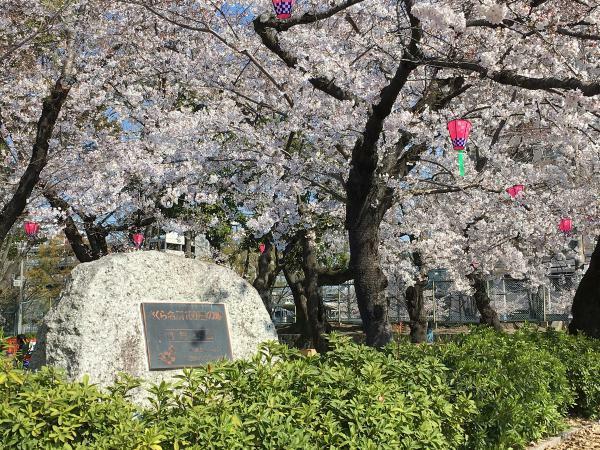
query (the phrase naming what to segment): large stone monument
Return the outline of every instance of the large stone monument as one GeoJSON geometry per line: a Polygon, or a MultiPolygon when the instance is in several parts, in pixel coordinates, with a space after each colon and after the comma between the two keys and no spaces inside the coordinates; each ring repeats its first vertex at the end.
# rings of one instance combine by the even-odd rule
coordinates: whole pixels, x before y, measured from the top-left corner
{"type": "Polygon", "coordinates": [[[112,254],[94,262],[79,265],[73,270],[69,284],[58,302],[46,316],[38,334],[38,340],[31,363],[33,369],[48,365],[63,367],[70,379],[77,379],[88,373],[91,381],[104,385],[112,383],[119,372],[125,372],[152,382],[170,378],[180,372],[180,368],[200,365],[208,361],[221,358],[244,358],[253,355],[261,342],[278,339],[275,328],[256,290],[231,270],[214,264],[153,251],[140,251],[131,253],[112,254]]]}

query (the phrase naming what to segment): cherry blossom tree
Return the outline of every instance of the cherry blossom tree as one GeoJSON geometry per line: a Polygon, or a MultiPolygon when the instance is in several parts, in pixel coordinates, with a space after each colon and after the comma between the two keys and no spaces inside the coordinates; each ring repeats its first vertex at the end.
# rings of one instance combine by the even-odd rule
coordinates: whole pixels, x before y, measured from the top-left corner
{"type": "MultiPolygon", "coordinates": [[[[438,245],[446,254],[443,262],[464,276],[471,273],[474,256],[482,272],[498,262],[498,253],[485,250],[497,240],[507,239],[512,247],[504,256],[515,270],[548,248],[538,243],[554,235],[541,232],[536,217],[559,217],[566,202],[559,202],[561,193],[571,199],[582,187],[570,182],[555,190],[556,183],[576,176],[569,163],[589,160],[591,179],[597,166],[598,100],[598,9],[583,2],[518,0],[514,2],[458,0],[381,2],[348,0],[327,6],[312,0],[298,5],[290,20],[275,20],[268,3],[246,2],[238,9],[201,2],[124,0],[111,2],[86,2],[84,29],[100,31],[81,33],[88,46],[75,52],[78,92],[69,104],[79,107],[63,119],[75,129],[62,140],[75,148],[45,175],[45,187],[69,205],[66,216],[104,227],[125,226],[135,215],[158,218],[174,227],[193,224],[161,216],[160,205],[215,203],[227,191],[240,210],[253,213],[246,226],[258,236],[270,233],[274,245],[283,248],[294,230],[313,231],[310,219],[300,214],[298,198],[319,196],[317,208],[346,228],[353,276],[367,344],[380,347],[391,340],[384,268],[394,247],[382,246],[381,224],[387,216],[403,233],[419,237],[412,242],[423,258],[419,273],[438,263],[429,237],[420,237],[426,219],[434,232],[445,229],[452,212],[460,213],[452,231],[457,247],[438,245]],[[475,123],[466,178],[456,179],[453,154],[447,148],[446,121],[465,116],[475,123]],[[488,209],[507,187],[526,178],[532,215],[528,209],[518,241],[500,225],[515,214],[512,203],[488,209]],[[560,157],[541,170],[532,164],[533,157],[517,157],[547,146],[556,147],[560,157]],[[97,101],[96,120],[82,114],[97,101]],[[98,118],[112,116],[115,123],[98,118]]],[[[314,286],[314,272],[303,273],[314,286]]]]}

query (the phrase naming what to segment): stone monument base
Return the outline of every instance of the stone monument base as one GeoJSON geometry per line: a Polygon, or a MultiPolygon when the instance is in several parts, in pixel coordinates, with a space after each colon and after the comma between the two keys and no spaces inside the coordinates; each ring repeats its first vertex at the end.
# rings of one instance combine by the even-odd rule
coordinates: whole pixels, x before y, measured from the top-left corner
{"type": "Polygon", "coordinates": [[[150,370],[144,325],[141,309],[142,303],[165,303],[164,317],[173,317],[172,325],[166,332],[158,330],[155,345],[165,345],[168,350],[170,341],[180,353],[190,349],[206,357],[206,342],[210,341],[218,347],[227,345],[221,332],[215,333],[202,327],[192,336],[189,323],[179,330],[182,326],[178,319],[211,319],[206,314],[182,316],[177,307],[178,303],[216,303],[225,305],[231,355],[234,359],[251,357],[261,342],[277,339],[277,333],[258,293],[251,285],[231,270],[214,264],[154,251],[139,251],[109,255],[93,262],[78,265],[72,272],[71,279],[61,298],[46,316],[39,331],[36,348],[32,356],[31,367],[35,369],[47,364],[64,368],[69,379],[78,379],[88,373],[91,382],[107,385],[112,383],[120,371],[153,382],[171,378],[181,370],[150,370]],[[190,341],[179,347],[181,339],[190,341]]]}

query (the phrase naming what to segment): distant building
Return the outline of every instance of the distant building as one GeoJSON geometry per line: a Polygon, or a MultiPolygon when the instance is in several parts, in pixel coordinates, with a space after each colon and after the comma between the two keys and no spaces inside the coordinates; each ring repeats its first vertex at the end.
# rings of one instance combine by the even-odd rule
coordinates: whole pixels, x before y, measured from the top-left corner
{"type": "MultiPolygon", "coordinates": [[[[184,236],[174,232],[166,232],[168,233],[149,239],[147,244],[147,248],[162,251],[166,253],[184,256],[185,254],[185,240],[184,236]]],[[[210,244],[204,235],[197,235],[192,243],[191,250],[192,254],[196,257],[211,257],[210,244]]]]}

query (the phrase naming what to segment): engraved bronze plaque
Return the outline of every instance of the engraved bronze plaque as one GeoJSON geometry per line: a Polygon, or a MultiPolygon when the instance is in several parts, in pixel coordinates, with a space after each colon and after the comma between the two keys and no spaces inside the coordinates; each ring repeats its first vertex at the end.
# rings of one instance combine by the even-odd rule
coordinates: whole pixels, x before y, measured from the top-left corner
{"type": "Polygon", "coordinates": [[[223,359],[232,359],[231,345],[225,304],[201,303],[141,303],[141,310],[144,328],[148,361],[150,370],[177,369],[187,367],[197,367],[212,361],[223,359]]]}

